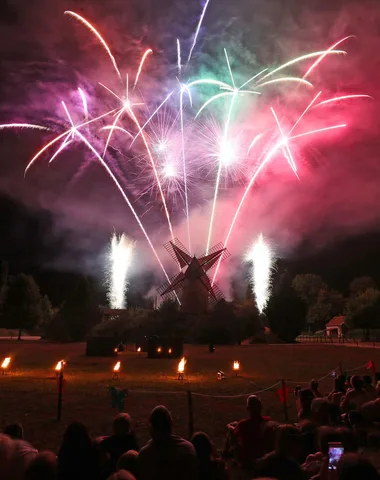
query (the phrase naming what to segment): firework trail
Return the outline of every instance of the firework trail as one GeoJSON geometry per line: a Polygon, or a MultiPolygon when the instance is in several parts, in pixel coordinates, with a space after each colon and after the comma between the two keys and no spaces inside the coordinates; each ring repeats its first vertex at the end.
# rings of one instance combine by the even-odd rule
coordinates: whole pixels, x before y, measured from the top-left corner
{"type": "Polygon", "coordinates": [[[69,15],[75,18],[85,25],[98,39],[105,49],[113,64],[114,68],[120,79],[121,81],[121,75],[119,70],[115,59],[110,49],[105,41],[101,35],[95,27],[87,20],[83,17],[76,13],[72,11],[65,11],[64,14],[69,15]]]}
{"type": "Polygon", "coordinates": [[[181,141],[181,149],[183,169],[184,181],[184,187],[185,207],[185,211],[187,223],[187,228],[188,244],[189,250],[191,253],[191,241],[190,224],[189,203],[188,199],[187,176],[187,172],[185,150],[184,128],[183,113],[183,95],[186,90],[183,88],[181,88],[180,95],[180,119],[181,141]]]}
{"type": "Polygon", "coordinates": [[[11,123],[7,124],[1,124],[0,126],[0,130],[5,129],[15,129],[13,128],[20,129],[32,129],[49,131],[50,129],[44,126],[37,125],[24,123],[11,123]]]}
{"type": "Polygon", "coordinates": [[[122,309],[126,307],[126,295],[128,284],[128,276],[131,265],[135,243],[128,238],[124,233],[119,236],[115,233],[114,233],[111,239],[108,257],[109,268],[108,277],[108,283],[109,287],[108,296],[110,307],[112,309],[122,309]]]}
{"type": "Polygon", "coordinates": [[[347,95],[336,97],[329,99],[323,101],[315,105],[314,105],[313,109],[320,106],[338,102],[340,102],[345,100],[362,98],[374,99],[371,96],[362,94],[357,94],[353,95],[347,95]]]}
{"type": "Polygon", "coordinates": [[[178,73],[180,76],[182,68],[181,53],[181,47],[179,39],[177,37],[177,63],[178,73]]]}
{"type": "Polygon", "coordinates": [[[143,67],[146,59],[148,55],[153,53],[152,49],[147,49],[143,55],[137,72],[136,77],[133,88],[134,90],[137,84],[143,67]]]}
{"type": "MultiPolygon", "coordinates": [[[[287,138],[283,136],[283,131],[281,140],[275,142],[272,148],[270,148],[267,154],[263,155],[263,159],[254,173],[245,189],[241,199],[236,210],[224,242],[224,247],[227,248],[228,243],[243,205],[250,190],[261,172],[279,150],[284,148],[285,144],[288,145],[288,142],[295,139],[310,135],[347,127],[346,124],[339,124],[307,132],[287,138]]],[[[212,281],[212,284],[214,284],[221,262],[219,261],[217,264],[212,281]]],[[[290,160],[286,155],[285,157],[298,179],[297,170],[295,172],[290,160]]],[[[299,123],[299,118],[292,127],[291,131],[295,130],[293,126],[299,123]]],[[[256,141],[257,136],[252,140],[256,141]]],[[[304,115],[303,111],[302,117],[304,115]]]]}
{"type": "Polygon", "coordinates": [[[273,268],[274,258],[272,250],[269,244],[264,239],[261,232],[258,237],[247,254],[246,259],[247,262],[251,263],[252,268],[251,279],[252,291],[254,295],[259,312],[262,313],[270,297],[270,290],[271,272],[273,268]]]}
{"type": "Polygon", "coordinates": [[[88,117],[88,108],[86,96],[83,90],[79,87],[78,90],[79,94],[81,98],[84,112],[85,116],[86,121],[88,117]]]}
{"type": "MultiPolygon", "coordinates": [[[[53,145],[61,139],[67,137],[73,136],[73,126],[69,129],[56,137],[41,148],[29,162],[25,169],[24,176],[39,157],[45,152],[53,145]]],[[[75,129],[77,131],[82,127],[86,126],[90,124],[115,112],[115,109],[105,113],[93,119],[76,126],[75,129]]],[[[14,127],[18,128],[19,124],[9,124],[5,126],[12,127],[16,126],[14,127]]],[[[0,130],[2,127],[0,124],[0,130]]]]}
{"type": "MultiPolygon", "coordinates": [[[[59,135],[42,147],[30,161],[25,170],[25,176],[29,169],[39,157],[53,145],[61,139],[65,137],[65,142],[70,137],[77,136],[90,150],[94,154],[106,171],[123,197],[136,220],[148,243],[155,257],[167,280],[170,281],[169,277],[153,245],[151,240],[131,202],[115,176],[105,161],[96,150],[80,132],[78,129],[98,120],[116,111],[116,109],[114,109],[89,121],[83,123],[76,126],[72,125],[72,127],[68,130],[59,135]]],[[[6,128],[36,128],[50,130],[44,127],[34,125],[14,123],[0,125],[0,130],[6,128]]],[[[65,145],[63,144],[58,149],[50,160],[51,161],[64,149],[65,145]]],[[[72,123],[71,116],[65,104],[63,103],[64,108],[71,123],[72,123]]]]}
{"type": "Polygon", "coordinates": [[[200,29],[203,22],[204,17],[210,0],[206,0],[206,2],[201,15],[196,31],[194,37],[192,45],[190,49],[189,54],[187,61],[187,65],[190,62],[194,48],[195,48],[200,29]]]}
{"type": "MultiPolygon", "coordinates": [[[[124,103],[123,108],[119,112],[113,124],[114,127],[122,114],[126,111],[137,127],[141,132],[140,134],[147,152],[154,174],[157,184],[161,198],[167,220],[171,237],[174,242],[174,234],[168,209],[166,200],[163,191],[160,178],[158,173],[154,159],[152,154],[147,140],[139,122],[132,109],[133,104],[131,105],[128,99],[124,103]]],[[[106,145],[107,147],[113,130],[111,129],[106,145]]],[[[106,87],[105,88],[109,91],[122,101],[116,94],[106,87]]]]}
{"type": "Polygon", "coordinates": [[[351,35],[343,38],[328,48],[325,52],[321,53],[321,54],[318,59],[314,62],[304,75],[303,77],[304,79],[308,76],[309,76],[312,71],[318,66],[320,62],[322,62],[325,57],[334,51],[335,48],[342,43],[351,38],[355,38],[355,37],[351,35]]]}

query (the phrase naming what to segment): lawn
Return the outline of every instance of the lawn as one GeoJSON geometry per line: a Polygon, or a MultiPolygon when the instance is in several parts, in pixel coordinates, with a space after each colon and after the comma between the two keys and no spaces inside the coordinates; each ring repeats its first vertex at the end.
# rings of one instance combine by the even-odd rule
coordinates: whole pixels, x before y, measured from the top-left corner
{"type": "MultiPolygon", "coordinates": [[[[208,395],[225,396],[257,392],[285,379],[289,388],[289,414],[291,422],[296,419],[296,400],[293,394],[295,385],[307,382],[312,378],[321,378],[342,363],[343,369],[348,371],[365,364],[370,359],[380,366],[380,349],[374,349],[313,344],[281,345],[261,345],[217,347],[214,354],[210,354],[205,346],[185,346],[185,355],[188,360],[184,382],[178,381],[176,371],[178,360],[166,359],[151,360],[133,351],[132,347],[117,358],[122,362],[122,371],[119,380],[112,380],[112,368],[115,362],[113,358],[89,358],[84,355],[85,344],[57,344],[40,341],[0,341],[0,358],[12,355],[12,370],[6,375],[0,375],[0,429],[7,423],[18,421],[24,425],[26,438],[39,449],[57,449],[66,426],[73,420],[84,421],[93,436],[104,435],[110,433],[112,417],[116,412],[112,408],[108,387],[113,384],[130,390],[126,399],[126,409],[135,421],[137,433],[143,444],[149,437],[147,422],[149,413],[156,404],[164,404],[172,411],[176,432],[184,436],[188,434],[187,391],[208,395]],[[64,392],[62,421],[56,423],[57,395],[57,383],[53,369],[57,360],[66,359],[65,377],[67,381],[64,392]],[[232,360],[241,360],[241,372],[236,378],[232,372],[232,360]],[[218,380],[216,373],[221,368],[227,375],[226,380],[218,380]]],[[[218,447],[222,447],[226,424],[245,415],[245,396],[234,398],[221,398],[193,395],[194,421],[195,430],[203,430],[211,436],[218,447]]],[[[280,421],[284,418],[283,409],[278,397],[277,386],[259,394],[264,403],[265,413],[280,421]]],[[[321,390],[326,393],[332,389],[332,376],[327,376],[321,383],[321,390]]],[[[364,367],[355,372],[363,375],[366,371],[364,367]]]]}

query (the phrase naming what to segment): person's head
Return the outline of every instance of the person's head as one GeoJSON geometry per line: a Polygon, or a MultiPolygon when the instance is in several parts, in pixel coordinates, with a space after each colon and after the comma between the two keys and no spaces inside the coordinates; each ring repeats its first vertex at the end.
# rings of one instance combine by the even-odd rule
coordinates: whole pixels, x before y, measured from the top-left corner
{"type": "Polygon", "coordinates": [[[197,432],[192,436],[191,441],[195,449],[197,456],[200,461],[206,461],[212,459],[214,449],[211,441],[207,434],[203,432],[197,432]]]}
{"type": "Polygon", "coordinates": [[[345,393],[346,390],[345,385],[345,377],[342,375],[340,375],[334,379],[334,389],[336,392],[340,392],[345,393]]]}
{"type": "Polygon", "coordinates": [[[319,451],[326,455],[328,454],[328,448],[329,443],[336,442],[342,443],[342,436],[341,432],[337,429],[331,427],[323,426],[318,428],[318,437],[319,451]]]}
{"type": "Polygon", "coordinates": [[[106,480],[136,480],[136,477],[130,472],[125,470],[121,470],[117,472],[108,477],[108,479],[106,480]]]}
{"type": "Polygon", "coordinates": [[[319,386],[319,382],[315,379],[312,379],[310,383],[310,388],[313,390],[318,390],[319,386]]]}
{"type": "Polygon", "coordinates": [[[18,423],[13,423],[15,424],[10,424],[5,427],[3,433],[13,439],[22,440],[23,438],[23,429],[22,425],[18,423]]]}
{"type": "Polygon", "coordinates": [[[255,417],[261,416],[262,408],[262,403],[260,399],[255,395],[250,395],[247,400],[247,410],[251,418],[257,418],[255,417]]]}
{"type": "Polygon", "coordinates": [[[366,459],[356,454],[350,453],[342,456],[337,465],[337,476],[338,480],[380,480],[380,476],[376,468],[366,459]]]}
{"type": "Polygon", "coordinates": [[[304,410],[310,410],[311,404],[315,397],[311,389],[309,388],[305,388],[307,389],[301,389],[298,394],[300,407],[304,410]]]}
{"type": "Polygon", "coordinates": [[[72,422],[67,428],[64,434],[64,442],[72,445],[73,446],[81,447],[91,445],[91,440],[87,429],[83,423],[79,422],[72,422]]]}
{"type": "Polygon", "coordinates": [[[160,440],[164,439],[168,437],[172,434],[172,418],[170,413],[168,409],[164,406],[160,405],[155,407],[151,412],[149,421],[150,425],[150,429],[151,435],[154,440],[160,440]]]}
{"type": "Polygon", "coordinates": [[[285,425],[287,424],[278,426],[276,433],[276,437],[275,452],[297,459],[300,454],[301,448],[301,438],[299,429],[293,425],[285,425]]]}
{"type": "Polygon", "coordinates": [[[137,479],[139,475],[138,452],[134,450],[129,450],[129,451],[122,454],[119,458],[116,469],[119,471],[123,470],[127,471],[131,473],[132,473],[137,479]]]}
{"type": "Polygon", "coordinates": [[[336,403],[330,402],[329,405],[329,416],[330,422],[328,422],[332,425],[337,425],[341,424],[341,413],[342,415],[340,408],[336,403]]]}
{"type": "Polygon", "coordinates": [[[349,412],[348,411],[347,418],[350,426],[355,429],[361,429],[365,428],[366,424],[365,418],[363,416],[361,412],[356,410],[353,410],[349,412]]]}
{"type": "Polygon", "coordinates": [[[129,414],[125,413],[120,413],[114,418],[113,425],[113,430],[115,435],[120,436],[124,436],[130,434],[131,430],[131,418],[129,414]]]}
{"type": "Polygon", "coordinates": [[[363,388],[364,383],[363,382],[362,378],[359,376],[356,375],[351,377],[350,382],[352,388],[357,391],[361,391],[363,388]]]}
{"type": "Polygon", "coordinates": [[[365,375],[362,377],[363,381],[364,387],[368,387],[372,386],[372,377],[369,375],[365,375]]]}
{"type": "Polygon", "coordinates": [[[341,427],[336,430],[339,432],[344,449],[345,453],[352,452],[350,453],[357,452],[358,448],[358,441],[357,437],[355,433],[352,429],[341,427]]]}
{"type": "Polygon", "coordinates": [[[31,461],[25,473],[25,480],[56,480],[57,476],[57,463],[56,456],[51,452],[46,451],[38,454],[35,459],[31,461]]]}
{"type": "Polygon", "coordinates": [[[329,425],[330,419],[330,403],[327,399],[323,398],[316,398],[312,401],[311,408],[312,420],[316,422],[319,425],[329,425]]]}
{"type": "Polygon", "coordinates": [[[312,422],[308,420],[300,422],[299,426],[301,435],[301,443],[304,456],[304,460],[310,454],[314,454],[316,451],[316,445],[317,429],[316,425],[312,422]]]}

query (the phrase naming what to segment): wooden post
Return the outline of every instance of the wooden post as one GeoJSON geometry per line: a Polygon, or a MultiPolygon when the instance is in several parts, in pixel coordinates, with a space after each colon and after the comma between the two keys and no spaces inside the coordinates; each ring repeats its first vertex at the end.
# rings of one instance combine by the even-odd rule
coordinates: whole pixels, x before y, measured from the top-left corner
{"type": "Polygon", "coordinates": [[[287,397],[287,391],[286,384],[284,380],[281,380],[282,397],[283,401],[283,405],[285,421],[288,422],[289,420],[288,412],[287,397]]]}
{"type": "Polygon", "coordinates": [[[188,410],[188,431],[189,439],[191,438],[194,432],[194,424],[193,411],[192,394],[190,390],[188,392],[187,390],[188,410]]]}
{"type": "Polygon", "coordinates": [[[58,394],[57,413],[57,421],[59,421],[61,420],[62,410],[62,406],[63,386],[63,379],[64,381],[63,372],[63,365],[59,374],[58,381],[58,394]]]}

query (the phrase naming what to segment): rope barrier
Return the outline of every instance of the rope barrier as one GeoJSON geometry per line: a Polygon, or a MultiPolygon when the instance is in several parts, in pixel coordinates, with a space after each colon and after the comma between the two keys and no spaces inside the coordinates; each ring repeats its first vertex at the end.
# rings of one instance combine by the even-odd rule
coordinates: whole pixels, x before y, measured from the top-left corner
{"type": "Polygon", "coordinates": [[[282,382],[278,382],[268,387],[258,391],[250,393],[246,393],[234,395],[220,395],[204,394],[200,393],[192,392],[192,395],[197,396],[203,397],[218,398],[238,398],[244,396],[256,395],[256,394],[265,392],[266,391],[270,390],[275,387],[280,385],[281,383],[282,382]]]}
{"type": "MultiPolygon", "coordinates": [[[[209,394],[191,391],[192,395],[200,397],[217,398],[223,398],[228,399],[244,397],[252,395],[256,395],[270,390],[275,387],[279,386],[282,382],[277,382],[270,386],[257,391],[250,393],[246,393],[252,383],[253,384],[255,383],[250,380],[249,386],[245,389],[239,394],[231,395],[221,395],[209,394]]],[[[169,391],[153,390],[133,390],[126,388],[128,391],[128,393],[145,394],[165,394],[172,395],[187,394],[188,390],[169,391]]],[[[340,371],[340,365],[330,371],[325,375],[319,378],[317,381],[320,382],[330,376],[335,372],[340,371]]],[[[307,381],[286,381],[287,384],[300,385],[308,385],[311,380],[307,381]]],[[[367,363],[354,368],[345,370],[347,373],[359,370],[367,366],[367,363]]],[[[98,386],[107,386],[103,384],[98,386]]]]}

